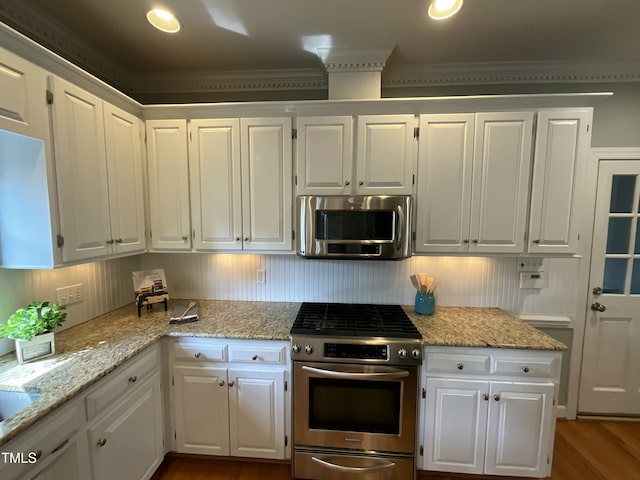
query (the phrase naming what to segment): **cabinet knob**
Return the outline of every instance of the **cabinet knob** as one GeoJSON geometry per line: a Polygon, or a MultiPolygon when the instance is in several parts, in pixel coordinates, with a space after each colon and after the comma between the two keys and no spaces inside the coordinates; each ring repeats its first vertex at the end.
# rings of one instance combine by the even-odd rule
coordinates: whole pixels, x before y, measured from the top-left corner
{"type": "Polygon", "coordinates": [[[528,366],[524,366],[522,369],[523,372],[525,373],[529,373],[530,371],[529,367],[528,366]]]}
{"type": "Polygon", "coordinates": [[[117,244],[121,244],[123,241],[123,239],[119,238],[120,239],[115,239],[115,243],[117,244]]]}
{"type": "Polygon", "coordinates": [[[235,237],[235,241],[237,242],[241,240],[241,237],[235,237]]]}
{"type": "Polygon", "coordinates": [[[188,240],[188,236],[184,235],[180,238],[184,241],[188,240]]]}
{"type": "Polygon", "coordinates": [[[220,387],[224,386],[225,382],[224,380],[220,380],[218,383],[218,384],[220,387]]]}
{"type": "Polygon", "coordinates": [[[250,240],[249,237],[244,237],[244,241],[247,242],[251,241],[250,240]]]}
{"type": "Polygon", "coordinates": [[[233,387],[235,384],[235,382],[233,381],[229,381],[228,384],[229,387],[233,387]]]}
{"type": "Polygon", "coordinates": [[[359,186],[360,186],[364,185],[364,181],[359,181],[359,186]]]}
{"type": "Polygon", "coordinates": [[[349,186],[350,185],[350,181],[347,180],[344,182],[345,186],[349,186]]]}
{"type": "Polygon", "coordinates": [[[500,401],[501,398],[500,395],[494,395],[494,397],[493,397],[496,402],[500,401]]]}
{"type": "Polygon", "coordinates": [[[536,239],[534,240],[533,241],[534,244],[539,244],[540,242],[540,240],[538,239],[536,239]]]}
{"type": "Polygon", "coordinates": [[[43,451],[42,450],[38,450],[35,452],[35,456],[36,460],[38,460],[42,457],[43,453],[43,451]]]}
{"type": "Polygon", "coordinates": [[[106,240],[106,244],[111,245],[115,242],[114,241],[113,239],[108,239],[110,240],[106,240]]]}
{"type": "Polygon", "coordinates": [[[98,440],[96,444],[97,446],[102,447],[107,443],[107,439],[106,438],[102,438],[98,440]]]}
{"type": "Polygon", "coordinates": [[[129,377],[128,380],[129,382],[134,383],[137,381],[137,376],[134,375],[134,376],[129,377]]]}
{"type": "Polygon", "coordinates": [[[196,358],[200,358],[201,357],[201,353],[200,352],[196,352],[198,353],[195,353],[194,357],[196,358]]]}
{"type": "Polygon", "coordinates": [[[479,240],[478,242],[478,239],[473,239],[473,243],[476,244],[478,244],[479,240]]]}
{"type": "Polygon", "coordinates": [[[488,394],[483,394],[482,398],[483,398],[484,401],[488,401],[490,397],[489,396],[488,394]]]}
{"type": "Polygon", "coordinates": [[[463,241],[463,243],[467,244],[469,243],[469,239],[467,238],[466,237],[463,241]]]}
{"type": "Polygon", "coordinates": [[[463,370],[464,367],[463,363],[458,363],[457,365],[457,369],[459,370],[463,370]]]}
{"type": "Polygon", "coordinates": [[[250,358],[254,361],[256,361],[258,357],[259,356],[255,354],[250,358]]]}

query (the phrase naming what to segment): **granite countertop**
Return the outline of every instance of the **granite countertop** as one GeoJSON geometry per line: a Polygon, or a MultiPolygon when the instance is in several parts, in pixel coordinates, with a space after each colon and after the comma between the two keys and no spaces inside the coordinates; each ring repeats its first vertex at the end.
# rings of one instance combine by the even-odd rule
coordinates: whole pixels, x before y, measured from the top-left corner
{"type": "MultiPolygon", "coordinates": [[[[180,325],[169,325],[168,318],[175,305],[187,305],[187,300],[172,300],[166,313],[160,303],[152,310],[143,309],[139,318],[134,304],[128,305],[56,334],[56,354],[52,357],[19,366],[13,354],[0,358],[0,390],[40,391],[40,398],[17,414],[0,423],[0,447],[45,416],[163,337],[179,336],[238,339],[289,340],[289,332],[300,305],[294,302],[217,301],[213,300],[200,301],[199,321],[180,325]]],[[[422,335],[425,345],[432,345],[553,350],[565,350],[566,346],[509,314],[496,308],[454,307],[438,307],[434,316],[417,315],[411,307],[404,307],[422,335]]]]}

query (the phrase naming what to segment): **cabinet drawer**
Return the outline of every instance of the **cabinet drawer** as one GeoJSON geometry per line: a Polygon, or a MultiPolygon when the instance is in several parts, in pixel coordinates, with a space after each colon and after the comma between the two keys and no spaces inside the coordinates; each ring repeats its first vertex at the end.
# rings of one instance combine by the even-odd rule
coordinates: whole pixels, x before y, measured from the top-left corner
{"type": "Polygon", "coordinates": [[[494,373],[500,375],[516,375],[526,377],[554,377],[558,375],[558,363],[554,358],[544,359],[522,358],[501,358],[495,360],[494,373]]]}
{"type": "Polygon", "coordinates": [[[487,355],[472,355],[458,354],[436,353],[428,353],[426,360],[426,370],[433,372],[455,372],[469,374],[490,373],[490,357],[487,355]]]}
{"type": "Polygon", "coordinates": [[[182,339],[174,343],[173,348],[174,360],[178,361],[219,362],[226,362],[227,352],[227,344],[213,340],[204,340],[182,339]]]}
{"type": "Polygon", "coordinates": [[[150,352],[142,354],[142,358],[136,359],[132,363],[119,368],[98,388],[86,396],[86,402],[87,418],[89,422],[115,401],[144,381],[154,373],[160,364],[158,348],[154,347],[150,352]]]}
{"type": "Polygon", "coordinates": [[[283,346],[279,345],[275,346],[269,346],[261,344],[255,346],[249,345],[229,345],[229,362],[240,363],[273,364],[286,364],[286,359],[287,349],[283,346]]]}

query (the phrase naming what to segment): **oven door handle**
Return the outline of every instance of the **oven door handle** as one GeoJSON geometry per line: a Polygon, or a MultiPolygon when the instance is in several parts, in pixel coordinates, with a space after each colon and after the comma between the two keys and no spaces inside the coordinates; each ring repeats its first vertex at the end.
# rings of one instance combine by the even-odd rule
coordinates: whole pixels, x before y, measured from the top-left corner
{"type": "Polygon", "coordinates": [[[405,370],[389,369],[385,371],[371,372],[348,372],[322,369],[305,365],[301,367],[303,370],[323,376],[333,378],[357,380],[364,379],[397,379],[409,376],[409,372],[405,370]]]}
{"type": "Polygon", "coordinates": [[[336,457],[329,457],[319,458],[312,455],[311,460],[329,469],[342,472],[357,473],[367,473],[395,467],[396,463],[380,459],[376,459],[376,465],[361,467],[354,467],[342,465],[329,461],[330,458],[335,461],[336,457]]]}

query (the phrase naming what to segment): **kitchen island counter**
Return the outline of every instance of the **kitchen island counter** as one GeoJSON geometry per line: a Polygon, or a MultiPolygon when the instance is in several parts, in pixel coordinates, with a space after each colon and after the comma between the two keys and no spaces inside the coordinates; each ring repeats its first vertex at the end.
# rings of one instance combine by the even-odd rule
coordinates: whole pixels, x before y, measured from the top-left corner
{"type": "MultiPolygon", "coordinates": [[[[271,340],[288,341],[290,329],[300,306],[298,302],[269,302],[208,300],[200,301],[199,321],[180,325],[170,325],[168,321],[172,310],[178,305],[188,305],[186,300],[171,300],[167,313],[161,304],[156,304],[153,310],[143,309],[139,318],[134,304],[128,305],[66,330],[56,333],[56,355],[19,366],[13,354],[0,358],[0,390],[36,390],[42,393],[40,398],[17,414],[0,423],[0,447],[45,416],[91,386],[121,365],[164,337],[188,337],[271,340]]],[[[494,308],[456,307],[438,307],[434,316],[417,315],[411,306],[404,309],[421,333],[425,345],[554,350],[565,350],[566,346],[502,310],[494,308]]]]}

